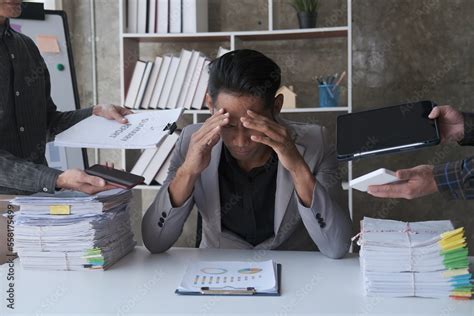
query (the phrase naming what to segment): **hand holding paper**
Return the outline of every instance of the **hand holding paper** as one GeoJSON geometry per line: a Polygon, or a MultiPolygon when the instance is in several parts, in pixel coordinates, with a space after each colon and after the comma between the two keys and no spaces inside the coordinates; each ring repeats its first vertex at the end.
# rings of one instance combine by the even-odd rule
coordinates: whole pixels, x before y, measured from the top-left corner
{"type": "Polygon", "coordinates": [[[122,124],[124,124],[128,123],[128,119],[124,116],[135,113],[130,110],[126,108],[115,105],[107,104],[98,104],[100,105],[95,105],[93,109],[93,114],[99,116],[103,117],[110,120],[114,120],[122,124]]]}
{"type": "Polygon", "coordinates": [[[99,112],[101,116],[94,115],[83,120],[56,136],[55,141],[56,146],[92,148],[129,149],[157,148],[170,132],[170,126],[178,120],[184,109],[167,110],[152,112],[152,111],[130,114],[126,116],[128,123],[122,124],[114,120],[103,118],[105,117],[121,120],[120,115],[125,114],[125,109],[120,113],[115,113],[115,110],[100,107],[99,112]]]}

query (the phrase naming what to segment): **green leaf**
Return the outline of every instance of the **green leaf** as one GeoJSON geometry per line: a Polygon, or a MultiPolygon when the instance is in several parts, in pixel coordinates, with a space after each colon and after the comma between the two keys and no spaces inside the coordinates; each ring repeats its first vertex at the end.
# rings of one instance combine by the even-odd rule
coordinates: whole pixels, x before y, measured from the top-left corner
{"type": "Polygon", "coordinates": [[[291,0],[290,4],[297,12],[301,12],[316,13],[318,10],[319,0],[291,0]]]}

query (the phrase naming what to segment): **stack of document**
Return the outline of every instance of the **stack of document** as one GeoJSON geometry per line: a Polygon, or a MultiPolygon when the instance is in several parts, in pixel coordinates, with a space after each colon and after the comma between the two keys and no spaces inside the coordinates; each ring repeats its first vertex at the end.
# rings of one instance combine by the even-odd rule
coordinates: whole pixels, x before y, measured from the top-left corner
{"type": "Polygon", "coordinates": [[[276,296],[280,294],[279,273],[279,265],[271,260],[260,262],[241,262],[235,261],[231,262],[223,261],[202,261],[193,263],[189,265],[181,283],[176,291],[177,294],[186,295],[201,295],[205,294],[222,295],[253,295],[276,296]]]}
{"type": "Polygon", "coordinates": [[[134,249],[135,243],[131,229],[128,207],[132,195],[130,190],[114,189],[97,194],[92,196],[78,192],[64,191],[53,194],[39,194],[14,198],[11,203],[20,207],[20,211],[15,214],[14,227],[15,236],[14,243],[14,249],[18,254],[22,266],[27,269],[64,270],[106,269],[134,249]]]}
{"type": "Polygon", "coordinates": [[[460,299],[470,299],[472,291],[471,276],[469,271],[468,252],[463,228],[455,229],[450,221],[430,221],[409,223],[391,220],[374,219],[365,217],[361,223],[361,232],[359,241],[360,249],[360,261],[366,295],[372,296],[399,297],[415,296],[440,298],[449,297],[460,299]]]}

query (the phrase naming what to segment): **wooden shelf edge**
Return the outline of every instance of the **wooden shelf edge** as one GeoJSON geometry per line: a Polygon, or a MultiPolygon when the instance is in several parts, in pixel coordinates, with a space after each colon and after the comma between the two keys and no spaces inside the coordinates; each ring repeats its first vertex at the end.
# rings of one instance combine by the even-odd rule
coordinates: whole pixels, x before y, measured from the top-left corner
{"type": "Polygon", "coordinates": [[[341,27],[320,28],[308,29],[293,29],[283,30],[261,31],[214,32],[196,33],[178,33],[156,34],[122,33],[121,35],[122,39],[133,39],[142,42],[178,42],[201,41],[230,41],[231,37],[236,37],[243,41],[274,40],[285,40],[300,39],[323,38],[347,37],[348,31],[348,27],[345,26],[341,27]]]}

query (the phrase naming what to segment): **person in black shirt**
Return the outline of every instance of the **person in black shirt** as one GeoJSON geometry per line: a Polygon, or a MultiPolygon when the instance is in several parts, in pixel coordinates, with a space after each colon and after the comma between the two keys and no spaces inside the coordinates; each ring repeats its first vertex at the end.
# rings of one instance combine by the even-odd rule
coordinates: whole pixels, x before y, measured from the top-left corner
{"type": "Polygon", "coordinates": [[[124,116],[133,112],[129,110],[115,105],[97,105],[91,108],[65,112],[58,111],[50,95],[50,77],[47,67],[36,46],[30,38],[13,30],[10,26],[9,19],[17,17],[21,14],[22,6],[22,0],[0,0],[0,194],[30,194],[36,192],[45,192],[52,193],[57,189],[69,189],[81,191],[87,193],[94,193],[112,188],[103,179],[87,175],[84,171],[75,169],[62,171],[48,167],[45,157],[45,151],[46,143],[59,133],[92,114],[119,121],[121,123],[128,123],[124,116]]]}

